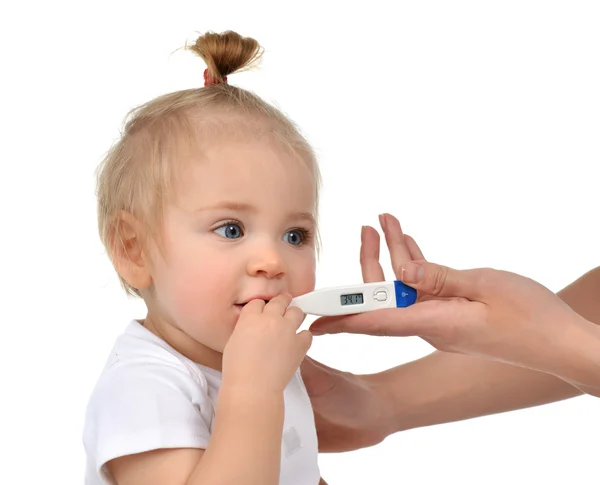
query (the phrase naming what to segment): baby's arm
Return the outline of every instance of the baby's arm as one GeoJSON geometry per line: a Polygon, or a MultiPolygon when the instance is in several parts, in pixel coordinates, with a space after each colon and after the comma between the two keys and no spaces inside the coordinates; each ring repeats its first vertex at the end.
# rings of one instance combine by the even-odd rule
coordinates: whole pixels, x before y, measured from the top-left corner
{"type": "Polygon", "coordinates": [[[107,467],[118,485],[214,485],[276,485],[279,481],[279,467],[281,455],[281,439],[284,416],[284,404],[283,393],[263,394],[249,392],[247,388],[243,392],[222,387],[219,394],[214,429],[209,446],[204,450],[188,448],[164,449],[120,457],[107,463],[107,467]]]}

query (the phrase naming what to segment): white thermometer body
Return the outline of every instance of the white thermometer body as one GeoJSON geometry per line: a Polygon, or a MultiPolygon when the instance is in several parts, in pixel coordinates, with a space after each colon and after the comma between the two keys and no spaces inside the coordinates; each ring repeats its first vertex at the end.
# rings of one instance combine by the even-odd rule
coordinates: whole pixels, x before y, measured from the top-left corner
{"type": "Polygon", "coordinates": [[[416,290],[400,281],[392,281],[388,282],[379,282],[367,283],[349,286],[344,286],[321,289],[293,298],[289,306],[295,306],[301,309],[304,313],[321,316],[328,316],[354,314],[386,308],[406,307],[415,303],[417,296],[416,290]]]}

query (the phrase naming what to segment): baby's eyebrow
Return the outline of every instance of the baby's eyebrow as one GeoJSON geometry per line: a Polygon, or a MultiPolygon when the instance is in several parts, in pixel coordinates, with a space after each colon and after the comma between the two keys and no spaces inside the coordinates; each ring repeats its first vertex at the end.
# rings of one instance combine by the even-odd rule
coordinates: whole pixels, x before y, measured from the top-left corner
{"type": "Polygon", "coordinates": [[[246,203],[242,203],[225,201],[210,206],[204,207],[197,209],[198,212],[209,211],[213,210],[226,209],[242,212],[255,212],[258,210],[253,206],[246,203]]]}
{"type": "MultiPolygon", "coordinates": [[[[202,212],[206,211],[226,209],[239,212],[255,213],[259,210],[256,207],[246,203],[238,202],[224,201],[213,205],[197,209],[197,212],[202,212]]],[[[296,213],[292,213],[287,216],[288,218],[293,220],[304,221],[313,225],[317,224],[314,217],[310,212],[298,212],[296,213]]]]}
{"type": "Polygon", "coordinates": [[[316,225],[316,222],[314,217],[311,213],[307,212],[302,212],[298,213],[290,214],[290,218],[296,220],[304,221],[312,225],[316,225]]]}

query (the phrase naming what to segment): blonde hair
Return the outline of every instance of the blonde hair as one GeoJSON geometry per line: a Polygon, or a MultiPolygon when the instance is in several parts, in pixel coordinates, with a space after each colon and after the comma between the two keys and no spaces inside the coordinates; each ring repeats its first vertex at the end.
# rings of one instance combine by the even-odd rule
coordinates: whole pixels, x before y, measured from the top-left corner
{"type": "MultiPolygon", "coordinates": [[[[315,197],[314,218],[318,220],[318,198],[320,186],[320,175],[314,151],[294,123],[279,110],[251,92],[226,83],[226,76],[249,68],[262,57],[263,50],[256,40],[229,31],[221,34],[207,33],[199,37],[192,46],[185,46],[202,58],[208,67],[206,73],[212,82],[204,87],[179,91],[160,96],[132,110],[127,114],[120,138],[108,151],[97,172],[98,221],[100,237],[114,267],[116,250],[124,249],[122,226],[117,215],[123,211],[131,214],[149,230],[149,235],[156,240],[160,240],[157,229],[162,221],[164,206],[171,194],[171,189],[176,176],[181,142],[187,136],[188,141],[195,140],[197,149],[204,142],[214,138],[215,133],[234,137],[240,133],[265,133],[273,137],[310,169],[315,181],[315,197]]],[[[120,283],[130,296],[141,296],[138,290],[130,285],[119,275],[120,283]]],[[[318,232],[316,242],[319,248],[318,232]]]]}

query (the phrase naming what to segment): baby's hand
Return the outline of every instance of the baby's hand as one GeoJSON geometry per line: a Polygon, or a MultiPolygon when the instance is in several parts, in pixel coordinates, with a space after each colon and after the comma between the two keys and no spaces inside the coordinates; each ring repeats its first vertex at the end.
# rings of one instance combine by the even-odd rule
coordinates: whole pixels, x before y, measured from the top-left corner
{"type": "Polygon", "coordinates": [[[305,330],[299,333],[297,331],[304,319],[304,313],[296,307],[287,308],[292,298],[286,295],[279,295],[266,304],[263,300],[252,300],[243,308],[235,329],[225,347],[223,357],[223,386],[242,388],[247,388],[249,392],[282,392],[289,382],[305,356],[312,343],[312,334],[305,330]]]}

